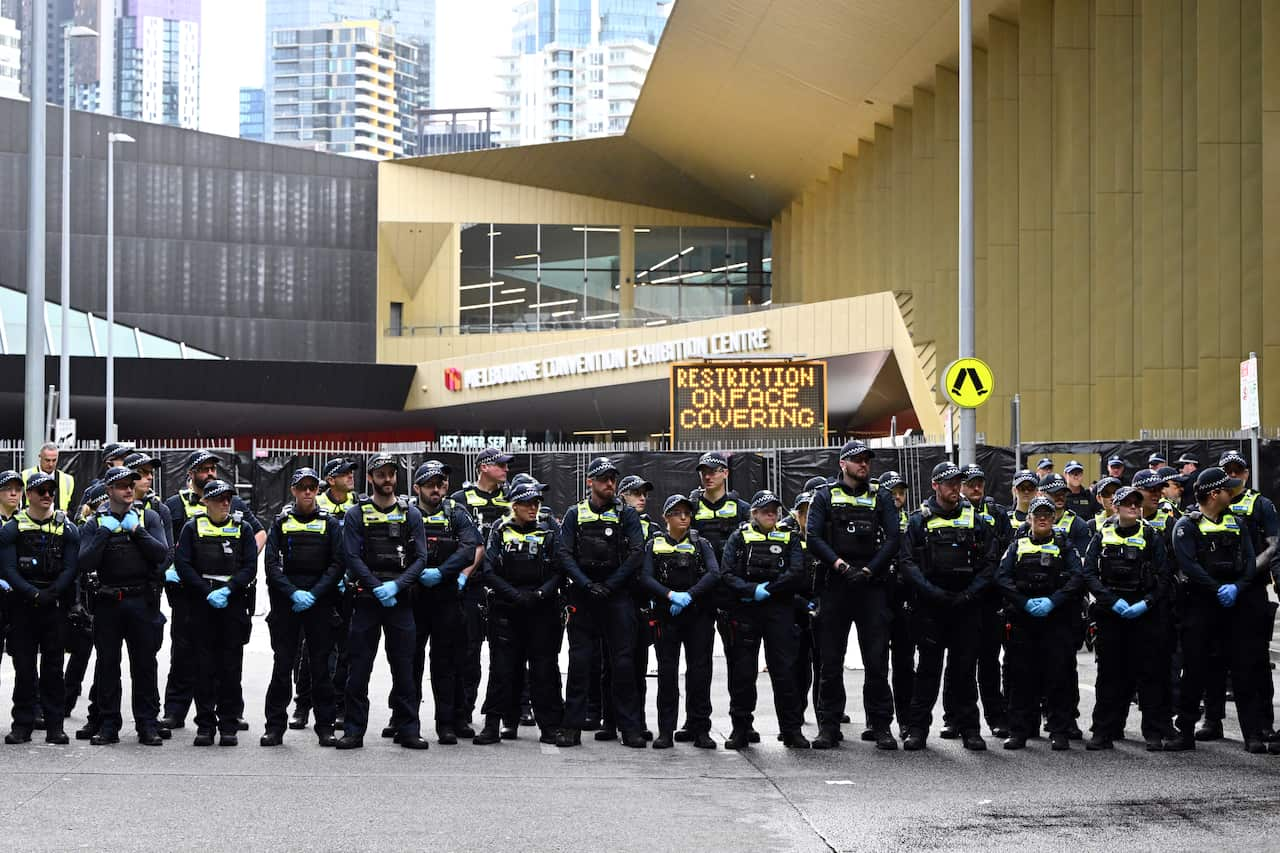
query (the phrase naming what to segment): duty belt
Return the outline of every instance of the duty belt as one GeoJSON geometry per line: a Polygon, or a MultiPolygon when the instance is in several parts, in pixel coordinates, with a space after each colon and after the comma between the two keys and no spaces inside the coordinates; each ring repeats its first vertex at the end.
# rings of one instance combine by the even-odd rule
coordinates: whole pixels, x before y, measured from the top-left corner
{"type": "Polygon", "coordinates": [[[207,575],[202,575],[202,578],[208,581],[217,583],[228,584],[233,576],[229,575],[207,575]]]}

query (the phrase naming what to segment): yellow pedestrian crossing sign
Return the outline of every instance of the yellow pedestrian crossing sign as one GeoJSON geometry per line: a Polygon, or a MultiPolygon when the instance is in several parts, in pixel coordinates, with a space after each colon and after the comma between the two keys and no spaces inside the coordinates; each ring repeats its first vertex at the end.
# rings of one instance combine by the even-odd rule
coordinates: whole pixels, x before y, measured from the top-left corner
{"type": "Polygon", "coordinates": [[[940,389],[944,397],[961,408],[977,408],[989,399],[994,389],[994,378],[990,367],[980,359],[970,357],[956,360],[947,365],[941,378],[940,389]]]}

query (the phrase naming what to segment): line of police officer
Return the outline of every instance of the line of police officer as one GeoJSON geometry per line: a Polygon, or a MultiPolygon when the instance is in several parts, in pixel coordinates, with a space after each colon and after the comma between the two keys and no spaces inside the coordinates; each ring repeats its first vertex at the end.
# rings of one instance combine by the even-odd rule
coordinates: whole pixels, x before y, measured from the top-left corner
{"type": "Polygon", "coordinates": [[[714,749],[710,731],[713,630],[720,632],[728,666],[732,750],[760,740],[752,725],[761,645],[768,665],[782,742],[797,749],[811,746],[801,729],[811,683],[819,729],[814,748],[838,747],[844,720],[844,662],[849,633],[855,626],[865,668],[866,741],[894,750],[893,717],[908,751],[925,748],[940,690],[946,736],[981,751],[978,700],[1006,749],[1022,749],[1045,722],[1055,751],[1079,735],[1075,653],[1085,631],[1084,591],[1099,662],[1090,749],[1108,749],[1122,735],[1131,697],[1137,693],[1147,749],[1180,750],[1220,737],[1225,676],[1230,675],[1247,750],[1277,752],[1267,647],[1276,612],[1264,589],[1277,549],[1276,507],[1244,486],[1246,460],[1232,452],[1195,478],[1196,509],[1182,515],[1169,496],[1170,469],[1139,471],[1129,487],[1108,476],[1092,489],[1101,509],[1087,522],[1069,508],[1074,484],[1055,474],[1017,473],[1009,510],[985,495],[983,471],[942,463],[932,472],[932,495],[908,514],[906,485],[896,472],[870,479],[871,449],[853,440],[841,449],[839,478],[811,480],[788,515],[772,492],[759,491],[748,505],[727,489],[728,459],[707,453],[697,462],[701,488],[665,500],[661,525],[642,515],[650,486],[601,456],[587,467],[587,496],[556,521],[542,504],[545,487],[526,474],[504,487],[510,458],[491,447],[479,456],[476,482],[448,498],[449,466],[430,460],[414,472],[414,501],[395,495],[397,460],[379,455],[368,464],[369,493],[355,496],[351,462],[334,459],[324,470],[298,469],[290,481],[293,500],[265,531],[218,473],[215,454],[192,454],[187,487],[163,504],[149,490],[157,461],[122,445],[106,449],[104,476],[88,490],[81,527],[54,506],[58,483],[45,471],[26,478],[27,507],[18,506],[21,476],[0,473],[0,576],[9,600],[9,647],[16,666],[10,743],[25,742],[42,719],[49,742],[67,742],[60,722],[70,711],[62,670],[63,638],[74,601],[89,606],[96,659],[88,725],[76,735],[102,745],[119,741],[122,647],[130,653],[134,720],[140,743],[160,745],[196,703],[196,745],[234,745],[244,724],[241,669],[253,608],[258,549],[264,544],[274,662],[261,745],[276,746],[314,710],[318,743],[343,749],[362,747],[369,716],[368,682],[382,635],[392,676],[388,736],[407,748],[426,749],[418,718],[428,645],[437,737],[447,745],[467,736],[483,746],[514,737],[526,688],[543,743],[578,746],[600,676],[591,659],[603,647],[608,677],[602,710],[627,747],[669,748],[679,740],[714,749]],[[171,595],[173,650],[162,718],[155,664],[164,622],[158,603],[162,586],[171,595]],[[658,735],[646,731],[642,685],[650,639],[658,659],[658,735]],[[491,661],[480,733],[471,730],[481,643],[487,635],[491,661]],[[686,657],[685,723],[677,730],[680,650],[686,657]],[[558,658],[567,623],[570,664],[563,702],[558,658]],[[293,721],[286,712],[294,679],[301,695],[293,721]],[[1208,721],[1197,730],[1203,697],[1208,721]]]}

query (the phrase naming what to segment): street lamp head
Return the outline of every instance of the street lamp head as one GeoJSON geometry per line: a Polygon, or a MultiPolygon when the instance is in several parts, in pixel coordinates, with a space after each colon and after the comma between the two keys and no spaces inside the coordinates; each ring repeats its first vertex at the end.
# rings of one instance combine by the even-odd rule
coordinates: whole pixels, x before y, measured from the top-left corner
{"type": "Polygon", "coordinates": [[[109,143],[132,143],[137,142],[135,138],[128,134],[124,133],[112,132],[108,134],[108,139],[109,143]]]}
{"type": "Polygon", "coordinates": [[[98,32],[89,27],[76,25],[69,25],[64,30],[64,37],[69,39],[74,38],[83,38],[98,37],[98,32]]]}

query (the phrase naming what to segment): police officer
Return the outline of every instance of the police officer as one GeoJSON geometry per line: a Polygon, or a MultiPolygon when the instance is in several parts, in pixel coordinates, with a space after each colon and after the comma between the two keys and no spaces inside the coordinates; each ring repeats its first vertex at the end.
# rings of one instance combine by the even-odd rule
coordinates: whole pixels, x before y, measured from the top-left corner
{"type": "Polygon", "coordinates": [[[386,654],[392,677],[391,700],[393,721],[399,726],[394,742],[411,749],[428,749],[429,743],[421,737],[417,693],[413,683],[413,654],[415,635],[411,597],[426,566],[427,551],[421,511],[395,495],[397,463],[390,455],[376,455],[369,461],[366,472],[372,490],[349,509],[342,528],[348,586],[355,590],[355,606],[349,632],[350,671],[346,687],[344,734],[336,743],[337,749],[361,749],[368,721],[369,705],[368,686],[380,636],[385,634],[386,654]]]}
{"type": "Polygon", "coordinates": [[[1050,457],[1042,457],[1037,463],[1036,470],[1036,474],[1042,479],[1054,473],[1054,463],[1050,457]]]}
{"type": "Polygon", "coordinates": [[[720,579],[718,560],[710,544],[690,528],[695,505],[683,495],[671,495],[663,504],[665,528],[647,541],[641,584],[653,598],[658,627],[655,643],[658,665],[658,736],[653,742],[654,750],[673,747],[680,695],[678,678],[681,647],[685,652],[686,665],[685,688],[686,728],[697,748],[716,749],[716,743],[710,736],[712,657],[714,641],[714,602],[711,594],[720,579]]]}
{"type": "Polygon", "coordinates": [[[1067,507],[1075,515],[1086,522],[1100,510],[1100,506],[1089,489],[1085,487],[1083,481],[1085,470],[1083,465],[1077,460],[1072,459],[1064,468],[1064,476],[1068,486],[1068,491],[1065,496],[1067,507]]]}
{"type": "Polygon", "coordinates": [[[1132,487],[1124,487],[1115,494],[1116,516],[1102,523],[1087,549],[1083,567],[1085,582],[1094,596],[1093,619],[1098,624],[1096,697],[1089,750],[1112,749],[1115,738],[1122,738],[1131,698],[1136,690],[1142,714],[1142,730],[1148,751],[1177,750],[1182,746],[1172,727],[1167,687],[1169,669],[1168,624],[1172,582],[1166,558],[1164,537],[1141,518],[1142,494],[1132,487]]]}
{"type": "Polygon", "coordinates": [[[1117,455],[1113,455],[1108,459],[1107,466],[1108,476],[1115,478],[1123,482],[1125,478],[1126,464],[1123,458],[1117,455]]]}
{"type": "Polygon", "coordinates": [[[191,633],[197,665],[195,693],[197,735],[192,743],[196,746],[211,746],[216,728],[221,746],[237,746],[238,721],[244,707],[241,680],[244,643],[250,619],[243,599],[257,571],[257,551],[249,522],[233,517],[231,509],[234,486],[217,478],[203,484],[201,499],[206,512],[187,521],[180,533],[173,561],[188,599],[191,633]]]}
{"type": "Polygon", "coordinates": [[[1054,519],[1057,508],[1054,501],[1044,496],[1034,498],[1029,507],[1028,523],[1004,553],[995,577],[1005,597],[1009,629],[1006,649],[1009,695],[1010,735],[1003,748],[1013,750],[1025,748],[1027,738],[1039,732],[1040,702],[1044,697],[1052,750],[1069,750],[1069,734],[1073,724],[1073,667],[1075,643],[1071,611],[1079,608],[1079,597],[1083,582],[1079,553],[1070,545],[1066,533],[1055,528],[1054,519]]]}
{"type": "MultiPolygon", "coordinates": [[[[166,680],[164,700],[164,716],[160,721],[160,736],[168,739],[172,730],[184,728],[186,715],[193,701],[197,664],[192,634],[191,615],[208,607],[202,598],[182,589],[176,564],[165,571],[166,593],[171,608],[170,641],[170,667],[166,680]]],[[[205,515],[207,511],[202,499],[204,486],[217,479],[220,460],[216,454],[206,450],[192,452],[187,461],[188,485],[165,502],[172,518],[171,545],[176,548],[182,531],[188,522],[205,515]]],[[[233,492],[229,509],[231,520],[243,520],[251,526],[255,552],[265,546],[266,531],[244,501],[233,492]]],[[[115,450],[123,457],[128,456],[132,448],[115,450]]],[[[242,595],[237,597],[247,609],[247,596],[242,595]]]]}
{"type": "Polygon", "coordinates": [[[1173,467],[1165,466],[1156,471],[1163,481],[1162,498],[1161,503],[1170,509],[1175,518],[1181,515],[1185,498],[1186,480],[1173,467]]]}
{"type": "MultiPolygon", "coordinates": [[[[512,456],[495,447],[485,447],[476,457],[476,481],[450,496],[470,513],[479,530],[482,544],[486,542],[493,526],[509,512],[510,504],[504,489],[512,456]]],[[[476,734],[470,723],[477,699],[481,674],[481,654],[486,632],[483,613],[484,589],[482,585],[468,582],[463,589],[462,607],[465,632],[465,645],[461,664],[463,688],[455,721],[455,731],[459,738],[473,738],[476,734]]],[[[476,552],[473,564],[461,574],[469,578],[477,571],[483,559],[483,544],[476,552]]]]}
{"type": "Polygon", "coordinates": [[[1266,752],[1264,721],[1257,704],[1257,625],[1261,600],[1250,588],[1265,581],[1259,576],[1249,527],[1229,510],[1242,483],[1217,466],[1200,471],[1196,483],[1198,509],[1183,516],[1174,526],[1173,547],[1180,575],[1184,578],[1181,647],[1183,662],[1177,723],[1184,748],[1195,748],[1194,727],[1200,715],[1200,705],[1212,662],[1211,653],[1217,648],[1221,662],[1230,672],[1241,729],[1249,753],[1266,752]]]}
{"type": "Polygon", "coordinates": [[[268,618],[273,654],[273,668],[265,699],[265,724],[260,746],[280,746],[287,726],[288,703],[292,689],[292,677],[304,636],[316,716],[315,730],[320,746],[334,746],[335,694],[329,672],[333,625],[332,617],[337,598],[337,585],[343,571],[341,529],[335,519],[316,502],[321,477],[313,468],[301,467],[292,474],[290,485],[293,502],[284,507],[269,529],[264,561],[270,607],[268,618]]]}
{"type": "Polygon", "coordinates": [[[43,704],[47,743],[66,744],[69,740],[63,728],[64,691],[63,672],[63,639],[66,621],[66,597],[76,578],[80,533],[63,510],[54,510],[57,487],[55,476],[38,470],[26,479],[27,507],[0,528],[0,574],[12,589],[9,619],[9,647],[15,671],[12,712],[13,725],[4,742],[14,744],[29,742],[35,722],[37,704],[43,704]]]}
{"type": "MultiPolygon", "coordinates": [[[[899,736],[905,737],[915,678],[916,640],[912,624],[912,613],[916,597],[914,586],[906,577],[900,561],[895,559],[890,571],[889,600],[891,611],[890,635],[891,677],[895,715],[899,723],[899,736]]],[[[909,521],[907,506],[909,491],[901,473],[889,470],[879,478],[879,487],[890,492],[898,514],[900,534],[905,535],[909,521]]],[[[863,732],[863,739],[874,739],[872,731],[863,732]]]]}
{"type": "Polygon", "coordinates": [[[1168,464],[1167,458],[1161,452],[1157,451],[1152,453],[1148,456],[1147,465],[1148,470],[1157,471],[1168,464]]]}
{"type": "MultiPolygon", "coordinates": [[[[994,568],[1014,536],[1008,510],[985,493],[986,477],[982,468],[976,464],[965,467],[961,491],[993,533],[995,542],[991,557],[992,580],[978,597],[977,602],[981,614],[977,655],[977,670],[978,690],[987,724],[994,736],[1001,739],[1008,738],[1007,698],[1000,657],[1006,621],[1002,611],[1002,597],[994,581],[994,568]]],[[[952,733],[959,734],[958,730],[950,725],[945,713],[945,690],[944,686],[944,729],[941,736],[946,738],[952,733]]]]}
{"type": "MultiPolygon", "coordinates": [[[[457,693],[464,640],[460,596],[467,581],[461,572],[471,566],[480,543],[478,528],[464,509],[444,495],[448,494],[450,467],[435,459],[422,463],[415,471],[414,488],[417,498],[416,506],[423,518],[426,548],[425,562],[418,579],[419,587],[413,597],[415,632],[413,680],[419,708],[422,700],[422,684],[427,665],[427,645],[430,641],[430,672],[435,711],[435,725],[439,744],[456,745],[455,716],[459,711],[457,693]]],[[[391,729],[398,729],[397,720],[393,719],[391,729]]]]}
{"type": "MultiPolygon", "coordinates": [[[[517,739],[519,726],[532,726],[536,724],[533,713],[528,684],[527,662],[523,669],[517,668],[520,698],[518,713],[510,710],[503,721],[502,739],[517,739]]],[[[534,485],[542,491],[543,499],[538,515],[538,521],[547,524],[558,533],[560,526],[552,508],[546,499],[552,489],[546,484],[540,483],[530,473],[522,472],[508,480],[508,492],[523,484],[534,485]]],[[[601,668],[599,648],[593,655],[591,691],[589,704],[591,720],[596,721],[593,727],[599,729],[600,708],[601,668]]]]}
{"type": "Polygon", "coordinates": [[[74,487],[74,477],[58,469],[59,449],[55,443],[44,443],[39,450],[37,465],[23,471],[22,476],[25,486],[29,490],[32,477],[39,473],[44,473],[52,479],[55,491],[53,507],[65,515],[70,508],[74,487]]]}
{"type": "Polygon", "coordinates": [[[1116,515],[1113,500],[1116,493],[1123,484],[1116,478],[1108,476],[1099,479],[1093,486],[1093,490],[1101,508],[1088,522],[1089,532],[1091,537],[1097,533],[1104,522],[1116,515]]]}
{"type": "Polygon", "coordinates": [[[1015,530],[1027,521],[1027,515],[1031,501],[1035,498],[1039,484],[1039,480],[1033,472],[1024,469],[1015,473],[1012,483],[1011,494],[1014,503],[1009,509],[1007,514],[1011,525],[1015,530]]]}
{"type": "Polygon", "coordinates": [[[1176,510],[1165,502],[1163,497],[1164,479],[1153,469],[1144,469],[1135,473],[1130,485],[1143,495],[1143,520],[1168,540],[1171,535],[1174,523],[1177,519],[1176,510]]]}
{"type": "Polygon", "coordinates": [[[813,492],[806,490],[797,495],[789,515],[779,521],[778,528],[793,532],[797,536],[804,554],[804,575],[794,598],[793,616],[797,641],[795,676],[802,717],[808,705],[810,691],[812,690],[815,713],[819,702],[820,657],[818,649],[816,628],[818,592],[817,587],[820,561],[808,552],[805,539],[808,510],[813,498],[813,492]]]}
{"type": "MultiPolygon", "coordinates": [[[[656,624],[649,595],[640,583],[637,575],[637,581],[631,585],[632,595],[637,612],[635,646],[633,657],[636,694],[641,716],[642,736],[648,741],[654,739],[646,720],[646,679],[649,667],[649,650],[656,624]]],[[[638,513],[643,539],[646,543],[659,533],[660,529],[647,515],[647,499],[654,486],[637,475],[627,475],[618,482],[617,492],[620,498],[638,513]]],[[[612,714],[612,700],[602,701],[603,721],[602,731],[596,733],[596,740],[613,733],[617,726],[612,714]]],[[[602,696],[611,696],[613,674],[606,657],[602,657],[602,696]]]]}
{"type": "Polygon", "coordinates": [[[755,494],[751,502],[751,522],[733,533],[725,545],[722,581],[735,603],[730,613],[730,636],[729,677],[731,733],[724,747],[736,750],[748,747],[757,697],[756,687],[760,648],[763,643],[782,739],[785,747],[807,749],[811,746],[802,731],[801,705],[792,670],[795,665],[796,639],[793,628],[792,599],[804,577],[804,552],[793,532],[776,528],[782,502],[771,492],[763,489],[755,494]]]}
{"type": "Polygon", "coordinates": [[[570,567],[569,556],[554,527],[538,520],[542,494],[537,483],[524,483],[510,491],[511,517],[494,525],[485,552],[484,567],[478,578],[472,581],[492,592],[488,624],[490,639],[490,676],[485,698],[486,718],[484,727],[472,742],[477,745],[501,743],[499,727],[503,710],[516,707],[520,701],[518,674],[528,660],[531,699],[542,743],[561,745],[559,732],[564,709],[560,694],[561,681],[558,660],[563,634],[558,589],[570,567]]]}
{"type": "Polygon", "coordinates": [[[840,741],[840,723],[845,711],[844,662],[851,624],[856,624],[861,655],[866,668],[863,693],[867,724],[878,749],[893,750],[898,745],[889,728],[894,713],[893,698],[888,679],[890,612],[887,582],[892,561],[897,557],[901,538],[898,512],[889,491],[869,483],[870,461],[874,454],[862,441],[850,440],[840,449],[841,478],[816,490],[806,526],[808,547],[826,567],[826,585],[820,601],[821,706],[819,710],[820,729],[814,748],[834,748],[840,741]]]}
{"type": "Polygon", "coordinates": [[[21,507],[24,484],[22,476],[15,470],[11,469],[0,472],[0,523],[7,522],[15,516],[21,507]]]}
{"type": "MultiPolygon", "coordinates": [[[[349,664],[347,649],[347,636],[352,610],[352,597],[345,588],[340,574],[332,617],[332,649],[327,670],[335,699],[335,726],[342,725],[344,693],[349,664]]],[[[316,497],[316,505],[334,520],[340,531],[348,509],[355,504],[354,472],[358,466],[354,461],[341,457],[327,461],[323,467],[324,488],[316,497]]],[[[313,687],[310,670],[310,656],[303,636],[293,677],[296,685],[295,710],[288,724],[289,729],[298,730],[306,728],[313,703],[313,687]]]]}
{"type": "MultiPolygon", "coordinates": [[[[589,463],[586,474],[588,497],[566,511],[561,533],[567,556],[567,572],[572,584],[569,588],[569,662],[564,720],[556,745],[566,747],[580,745],[580,732],[586,721],[592,644],[599,638],[605,641],[606,653],[614,674],[633,673],[637,614],[631,589],[643,560],[644,540],[637,511],[614,498],[619,469],[608,457],[598,457],[589,463]]],[[[617,677],[611,685],[615,719],[621,731],[623,746],[644,748],[643,718],[633,678],[617,677]]]]}
{"type": "Polygon", "coordinates": [[[1055,507],[1054,530],[1066,537],[1069,544],[1076,549],[1078,557],[1082,557],[1089,541],[1089,534],[1086,521],[1075,514],[1067,505],[1067,497],[1069,487],[1062,475],[1050,474],[1041,478],[1038,487],[1039,493],[1051,500],[1055,507]]]}
{"type": "Polygon", "coordinates": [[[88,738],[93,745],[117,744],[122,723],[122,695],[121,666],[122,647],[128,645],[132,710],[139,743],[150,746],[163,745],[157,724],[160,710],[157,656],[162,643],[165,619],[160,610],[160,594],[171,553],[163,520],[154,509],[135,502],[137,472],[130,468],[116,467],[107,470],[100,484],[86,491],[86,499],[93,503],[95,489],[101,489],[104,498],[81,528],[79,570],[92,606],[94,647],[96,652],[89,725],[77,733],[77,739],[88,738]]]}
{"type": "Polygon", "coordinates": [[[979,731],[976,680],[977,652],[981,621],[979,599],[991,581],[991,565],[997,543],[994,531],[971,503],[961,496],[962,471],[949,461],[936,464],[930,476],[934,494],[911,514],[900,559],[901,567],[917,592],[913,621],[919,657],[903,749],[924,750],[943,674],[943,658],[945,652],[948,689],[943,697],[949,726],[960,732],[965,749],[986,750],[986,745],[979,731]]]}

